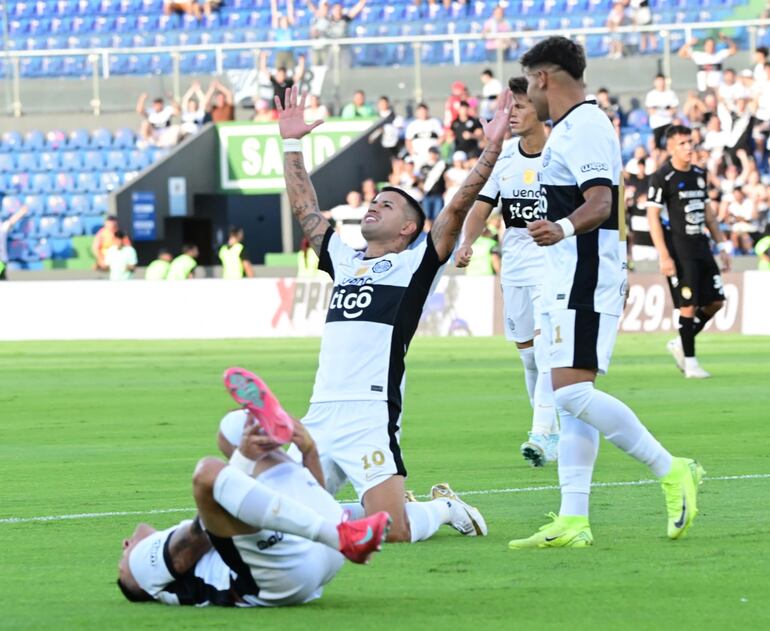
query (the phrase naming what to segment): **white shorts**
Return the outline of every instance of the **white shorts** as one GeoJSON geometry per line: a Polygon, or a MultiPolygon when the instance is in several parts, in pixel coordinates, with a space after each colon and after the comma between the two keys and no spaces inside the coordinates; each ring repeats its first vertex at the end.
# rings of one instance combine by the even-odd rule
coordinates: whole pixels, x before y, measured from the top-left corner
{"type": "Polygon", "coordinates": [[[617,316],[583,310],[566,309],[542,314],[542,329],[543,341],[548,345],[550,368],[575,368],[596,370],[600,375],[607,372],[617,335],[619,320],[617,316]]]}
{"type": "MultiPolygon", "coordinates": [[[[338,552],[322,544],[291,535],[263,530],[253,535],[233,536],[233,542],[243,562],[248,566],[259,589],[258,598],[248,604],[262,606],[281,606],[304,603],[321,597],[322,587],[334,577],[344,563],[344,557],[338,552]]],[[[330,494],[319,485],[308,470],[288,462],[275,466],[257,477],[260,482],[315,511],[333,523],[342,521],[343,510],[330,494]]]]}
{"type": "MultiPolygon", "coordinates": [[[[387,401],[340,401],[334,402],[313,403],[302,422],[316,442],[326,481],[326,488],[333,496],[349,479],[360,499],[370,489],[394,475],[406,475],[399,444],[400,436],[400,412],[391,411],[387,401]]],[[[287,453],[296,460],[301,462],[301,454],[293,444],[287,453]]]]}
{"type": "Polygon", "coordinates": [[[522,286],[502,285],[504,305],[504,327],[507,340],[519,343],[527,342],[534,339],[535,331],[540,328],[540,300],[541,290],[540,286],[522,286]]]}

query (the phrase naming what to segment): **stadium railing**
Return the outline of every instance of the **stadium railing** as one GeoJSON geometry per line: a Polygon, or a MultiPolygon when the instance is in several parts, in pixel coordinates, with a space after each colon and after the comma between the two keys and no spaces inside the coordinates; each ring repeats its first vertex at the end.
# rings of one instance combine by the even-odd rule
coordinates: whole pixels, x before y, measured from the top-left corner
{"type": "MultiPolygon", "coordinates": [[[[679,47],[694,36],[700,38],[727,31],[742,49],[752,50],[761,43],[770,43],[770,19],[756,19],[657,24],[643,26],[625,26],[612,30],[602,27],[510,31],[502,34],[484,36],[479,32],[464,32],[460,27],[453,33],[346,38],[334,40],[308,39],[291,41],[291,48],[299,53],[326,45],[331,53],[330,77],[335,88],[339,87],[343,66],[395,65],[412,68],[414,100],[422,101],[422,66],[436,64],[460,65],[464,63],[487,61],[497,69],[497,76],[503,76],[503,65],[507,60],[502,49],[497,50],[494,59],[488,60],[485,42],[490,38],[508,39],[518,43],[513,59],[538,40],[551,35],[564,35],[576,38],[584,44],[589,56],[607,55],[610,38],[620,35],[625,45],[632,48],[638,45],[640,36],[645,33],[659,35],[660,41],[651,52],[662,56],[664,74],[670,77],[671,59],[679,47]]],[[[95,116],[101,113],[100,84],[114,74],[163,74],[172,76],[173,94],[178,101],[182,92],[182,76],[189,74],[222,74],[226,69],[257,69],[260,52],[286,49],[286,42],[267,42],[215,43],[125,48],[6,50],[0,54],[10,86],[12,115],[19,117],[23,114],[22,82],[28,76],[23,67],[47,60],[61,61],[50,66],[51,73],[38,76],[67,76],[67,63],[83,72],[69,76],[90,76],[92,84],[90,106],[95,116]],[[124,66],[112,62],[129,57],[124,66]],[[86,61],[75,65],[73,60],[86,61]]]]}

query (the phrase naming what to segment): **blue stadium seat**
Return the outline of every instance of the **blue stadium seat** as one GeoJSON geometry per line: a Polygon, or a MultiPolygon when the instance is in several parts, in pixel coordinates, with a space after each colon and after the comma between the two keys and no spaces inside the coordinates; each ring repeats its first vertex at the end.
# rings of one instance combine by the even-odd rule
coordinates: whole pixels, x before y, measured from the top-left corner
{"type": "MultiPolygon", "coordinates": [[[[39,239],[35,244],[32,249],[34,253],[41,261],[49,259],[52,257],[52,249],[50,244],[47,239],[39,239]]],[[[42,269],[42,265],[41,265],[39,269],[42,269]]],[[[29,267],[26,269],[34,269],[29,267]]]]}
{"type": "Polygon", "coordinates": [[[46,194],[54,192],[56,188],[55,180],[51,173],[36,173],[32,176],[30,190],[33,192],[46,194]]]}
{"type": "Polygon", "coordinates": [[[30,216],[42,216],[45,210],[44,197],[37,195],[27,195],[24,199],[24,204],[27,206],[30,216]]]}
{"type": "Polygon", "coordinates": [[[25,239],[11,238],[8,243],[8,258],[12,261],[21,261],[27,252],[27,243],[25,239]]]}
{"type": "Polygon", "coordinates": [[[72,17],[56,17],[51,19],[49,26],[50,35],[69,36],[73,34],[72,26],[72,17]]]}
{"type": "Polygon", "coordinates": [[[128,153],[128,170],[140,171],[146,168],[150,165],[150,157],[146,152],[139,150],[133,150],[128,153]]]}
{"type": "Polygon", "coordinates": [[[56,190],[63,193],[71,193],[76,191],[76,176],[72,173],[64,172],[60,172],[56,174],[55,184],[56,182],[56,190]]]}
{"type": "Polygon", "coordinates": [[[10,233],[12,238],[28,238],[35,234],[37,229],[37,221],[35,217],[25,216],[13,226],[10,233]]]}
{"type": "Polygon", "coordinates": [[[39,57],[25,57],[20,59],[20,73],[22,77],[29,78],[35,78],[43,76],[43,58],[39,57]]]}
{"type": "Polygon", "coordinates": [[[99,171],[104,168],[104,160],[102,152],[97,150],[91,150],[83,152],[83,170],[99,171]]]}
{"type": "Polygon", "coordinates": [[[60,227],[60,221],[59,217],[53,216],[45,216],[40,218],[38,225],[37,234],[38,237],[50,237],[59,233],[60,227]]]}
{"type": "Polygon", "coordinates": [[[91,207],[90,214],[101,215],[108,213],[107,195],[103,194],[96,194],[91,196],[91,207]]]}
{"type": "Polygon", "coordinates": [[[10,174],[7,185],[7,192],[17,193],[31,193],[33,192],[30,186],[31,178],[28,173],[17,173],[10,174]]]}
{"type": "Polygon", "coordinates": [[[124,180],[123,173],[111,171],[105,171],[99,174],[99,190],[110,192],[120,187],[124,180]]]}
{"type": "Polygon", "coordinates": [[[15,131],[9,131],[2,134],[2,151],[19,151],[23,145],[23,139],[20,133],[15,131]]]}
{"type": "Polygon", "coordinates": [[[0,217],[4,220],[6,219],[16,212],[21,208],[23,201],[20,197],[13,195],[5,195],[0,204],[0,217]]]}
{"type": "Polygon", "coordinates": [[[77,171],[83,168],[81,154],[79,151],[67,150],[60,153],[61,161],[61,169],[67,171],[77,171]]]}
{"type": "Polygon", "coordinates": [[[92,193],[101,192],[99,178],[98,174],[86,171],[84,172],[80,172],[75,175],[75,187],[73,192],[77,192],[92,193]]]}
{"type": "Polygon", "coordinates": [[[60,155],[58,152],[48,151],[43,151],[38,154],[38,165],[41,170],[52,171],[59,170],[61,167],[60,155]]]}
{"type": "Polygon", "coordinates": [[[107,169],[118,171],[125,171],[127,167],[127,160],[123,151],[117,150],[111,150],[106,153],[106,157],[105,164],[107,169]]]}
{"type": "Polygon", "coordinates": [[[50,195],[45,198],[45,208],[46,214],[58,216],[63,215],[67,212],[67,203],[65,199],[62,195],[50,195]]]}
{"type": "Polygon", "coordinates": [[[66,133],[61,130],[52,130],[47,132],[46,139],[47,147],[52,150],[57,150],[62,148],[66,145],[67,137],[66,133]]]}
{"type": "Polygon", "coordinates": [[[85,216],[81,217],[82,222],[84,229],[84,234],[89,235],[97,234],[96,233],[104,224],[104,217],[91,215],[92,216],[85,216]]]}
{"type": "Polygon", "coordinates": [[[114,136],[113,145],[116,148],[126,148],[126,149],[135,147],[136,143],[136,134],[131,129],[125,128],[116,129],[114,136]]]}
{"type": "Polygon", "coordinates": [[[77,215],[85,215],[91,213],[91,203],[90,196],[78,194],[69,195],[68,205],[68,214],[77,215]]]}
{"type": "Polygon", "coordinates": [[[87,129],[77,129],[70,132],[68,146],[74,149],[84,149],[90,147],[90,135],[87,129]]]}
{"type": "Polygon", "coordinates": [[[71,28],[73,33],[78,34],[88,34],[94,31],[95,17],[91,15],[75,16],[71,22],[71,28]]]}
{"type": "Polygon", "coordinates": [[[100,148],[101,149],[105,149],[111,147],[113,143],[112,134],[110,130],[103,128],[93,130],[91,137],[91,146],[100,148]]]}
{"type": "Polygon", "coordinates": [[[16,170],[16,158],[15,154],[11,153],[0,153],[0,172],[6,173],[8,172],[12,172],[16,170]]]}
{"type": "Polygon", "coordinates": [[[52,252],[51,259],[65,259],[74,257],[76,254],[70,238],[51,238],[49,241],[52,252]]]}
{"type": "Polygon", "coordinates": [[[61,227],[61,236],[73,237],[82,235],[84,232],[84,226],[80,216],[67,216],[62,220],[61,227]]]}
{"type": "Polygon", "coordinates": [[[34,2],[17,2],[12,4],[8,11],[9,16],[15,18],[24,18],[33,15],[34,7],[34,2]]]}

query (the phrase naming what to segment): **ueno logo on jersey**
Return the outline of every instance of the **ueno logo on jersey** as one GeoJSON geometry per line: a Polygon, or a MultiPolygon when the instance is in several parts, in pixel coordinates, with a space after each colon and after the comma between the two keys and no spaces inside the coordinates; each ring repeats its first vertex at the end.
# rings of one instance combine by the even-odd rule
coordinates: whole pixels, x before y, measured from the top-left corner
{"type": "Polygon", "coordinates": [[[365,285],[357,288],[351,286],[348,289],[336,288],[329,304],[329,310],[342,310],[342,315],[347,319],[355,319],[362,315],[364,310],[372,304],[374,289],[372,285],[365,285]]]}

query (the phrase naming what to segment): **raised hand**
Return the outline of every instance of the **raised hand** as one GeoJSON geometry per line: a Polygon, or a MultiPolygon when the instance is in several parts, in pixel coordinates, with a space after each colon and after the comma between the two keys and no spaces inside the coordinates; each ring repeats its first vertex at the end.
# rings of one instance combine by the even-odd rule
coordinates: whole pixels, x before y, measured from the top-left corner
{"type": "Polygon", "coordinates": [[[284,105],[282,105],[278,97],[274,97],[276,108],[278,112],[278,117],[279,129],[281,137],[285,139],[300,139],[309,133],[318,126],[323,123],[323,120],[317,120],[310,123],[306,123],[304,117],[305,104],[307,93],[303,93],[300,100],[298,99],[299,93],[298,85],[286,89],[284,105]]]}
{"type": "Polygon", "coordinates": [[[497,97],[496,111],[493,118],[489,122],[480,120],[486,139],[491,142],[500,144],[504,140],[509,128],[509,121],[510,113],[513,102],[513,95],[510,89],[506,89],[497,97]]]}

